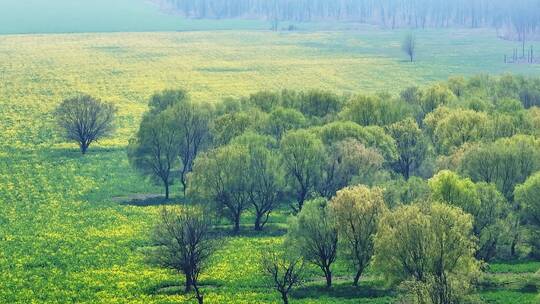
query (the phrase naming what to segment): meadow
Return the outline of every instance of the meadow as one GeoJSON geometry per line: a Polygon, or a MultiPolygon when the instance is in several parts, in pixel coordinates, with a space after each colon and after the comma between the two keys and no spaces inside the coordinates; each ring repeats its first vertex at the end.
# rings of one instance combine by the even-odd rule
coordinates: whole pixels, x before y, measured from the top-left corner
{"type": "MultiPolygon", "coordinates": [[[[320,88],[346,94],[357,92],[387,92],[395,94],[408,86],[435,82],[456,75],[515,73],[540,76],[540,66],[503,64],[503,54],[510,54],[517,43],[497,39],[495,32],[488,30],[427,30],[418,32],[418,62],[409,64],[399,49],[405,31],[386,31],[365,27],[354,31],[322,32],[303,31],[278,33],[263,31],[219,32],[73,34],[0,36],[0,217],[0,303],[167,303],[182,302],[190,298],[177,291],[181,278],[178,274],[148,265],[144,260],[144,250],[149,244],[149,234],[161,206],[137,206],[129,203],[134,197],[161,194],[161,189],[138,175],[129,165],[125,150],[127,142],[134,133],[151,93],[167,88],[185,88],[195,100],[215,102],[227,97],[240,97],[262,89],[299,89],[320,88]],[[65,143],[59,136],[51,112],[62,99],[83,92],[114,103],[119,107],[118,129],[113,138],[101,141],[85,156],[81,156],[75,145],[65,143]]],[[[288,211],[282,210],[264,233],[242,232],[239,236],[229,237],[201,279],[208,303],[273,303],[279,300],[278,294],[271,291],[260,274],[258,262],[262,251],[281,242],[288,211]]],[[[347,267],[338,264],[336,286],[331,292],[323,291],[322,281],[311,281],[291,295],[293,303],[391,303],[395,296],[375,275],[369,275],[357,291],[349,287],[347,267]]],[[[494,264],[485,285],[498,287],[481,290],[481,296],[489,303],[534,303],[536,295],[525,287],[538,267],[538,262],[522,262],[515,264],[494,264]]]]}

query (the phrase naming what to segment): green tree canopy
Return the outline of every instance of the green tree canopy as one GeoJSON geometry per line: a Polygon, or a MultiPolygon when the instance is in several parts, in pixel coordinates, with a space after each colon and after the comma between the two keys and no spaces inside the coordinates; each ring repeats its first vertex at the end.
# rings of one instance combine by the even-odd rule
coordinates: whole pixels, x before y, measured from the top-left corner
{"type": "Polygon", "coordinates": [[[296,196],[296,205],[291,207],[296,212],[301,211],[304,201],[316,190],[315,187],[322,177],[326,154],[325,148],[322,142],[316,135],[309,131],[305,130],[289,131],[281,141],[280,149],[287,178],[293,191],[296,196]]]}
{"type": "Polygon", "coordinates": [[[338,235],[337,229],[335,223],[331,217],[326,199],[319,198],[307,202],[297,216],[292,218],[289,222],[289,230],[287,236],[288,247],[295,248],[306,260],[319,267],[323,272],[326,279],[326,286],[329,288],[332,284],[332,265],[335,261],[337,257],[338,235]]]}
{"type": "Polygon", "coordinates": [[[381,217],[387,210],[383,197],[383,191],[379,188],[375,188],[371,189],[365,186],[355,186],[340,190],[330,202],[330,207],[331,213],[336,222],[341,246],[346,254],[347,259],[354,268],[355,272],[353,285],[357,286],[361,276],[370,263],[374,252],[374,237],[377,231],[381,217]]]}
{"type": "Polygon", "coordinates": [[[473,279],[479,274],[479,264],[474,257],[476,246],[472,232],[473,224],[472,216],[465,213],[459,208],[438,203],[433,204],[401,206],[382,217],[375,241],[375,265],[384,275],[389,283],[395,284],[400,283],[404,284],[412,295],[419,303],[435,303],[439,304],[460,303],[460,296],[470,290],[473,279]]]}

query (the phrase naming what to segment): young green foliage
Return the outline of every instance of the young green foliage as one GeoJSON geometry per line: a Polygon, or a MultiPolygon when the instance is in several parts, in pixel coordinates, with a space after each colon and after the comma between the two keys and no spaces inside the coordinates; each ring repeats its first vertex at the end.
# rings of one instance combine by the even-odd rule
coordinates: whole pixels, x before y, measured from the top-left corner
{"type": "Polygon", "coordinates": [[[329,208],[326,199],[319,198],[307,202],[298,215],[289,221],[289,230],[287,236],[287,244],[294,248],[309,262],[317,266],[323,271],[326,281],[327,288],[332,287],[332,265],[336,260],[337,256],[338,236],[337,228],[335,223],[331,217],[329,208]]]}
{"type": "Polygon", "coordinates": [[[476,248],[474,238],[472,234],[473,224],[473,218],[458,208],[438,203],[427,205],[412,205],[402,206],[387,214],[381,219],[380,226],[375,239],[375,265],[383,274],[389,283],[396,284],[401,283],[418,303],[451,304],[461,302],[462,297],[466,295],[472,288],[472,280],[479,274],[479,264],[474,257],[476,248]]]}
{"type": "Polygon", "coordinates": [[[171,111],[165,111],[157,114],[147,114],[143,117],[138,131],[134,137],[130,140],[128,148],[128,156],[130,163],[142,173],[161,182],[165,190],[165,198],[168,199],[170,195],[170,187],[174,181],[174,177],[172,172],[179,164],[178,158],[180,145],[179,138],[180,131],[175,124],[175,117],[171,111]]]}
{"type": "Polygon", "coordinates": [[[374,237],[377,232],[380,220],[387,210],[383,197],[383,191],[379,188],[375,188],[371,189],[365,186],[355,186],[340,190],[332,199],[329,206],[331,211],[332,216],[336,222],[336,226],[338,230],[340,242],[346,254],[347,260],[354,266],[355,273],[353,285],[358,286],[359,281],[366,268],[370,265],[371,260],[374,253],[374,237]]]}

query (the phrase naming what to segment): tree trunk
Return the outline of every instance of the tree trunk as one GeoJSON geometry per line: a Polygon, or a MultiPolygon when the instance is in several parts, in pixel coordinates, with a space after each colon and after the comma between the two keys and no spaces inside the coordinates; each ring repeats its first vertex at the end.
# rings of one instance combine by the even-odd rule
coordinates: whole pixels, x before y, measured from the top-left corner
{"type": "Polygon", "coordinates": [[[359,272],[358,270],[354,278],[353,285],[354,286],[358,286],[359,284],[360,279],[362,272],[360,269],[359,272]]]}
{"type": "Polygon", "coordinates": [[[84,156],[87,153],[88,145],[84,143],[80,145],[81,152],[84,156]]]}
{"type": "Polygon", "coordinates": [[[326,282],[326,286],[327,288],[331,288],[332,284],[332,275],[331,270],[327,267],[324,272],[325,274],[326,282]]]}
{"type": "Polygon", "coordinates": [[[193,285],[193,282],[190,276],[191,275],[186,274],[185,279],[185,291],[186,293],[190,292],[193,285]]]}
{"type": "Polygon", "coordinates": [[[256,216],[254,228],[255,231],[262,231],[263,229],[262,222],[263,214],[257,213],[256,216]]]}
{"type": "Polygon", "coordinates": [[[198,302],[198,304],[203,304],[203,295],[201,294],[199,289],[196,283],[193,284],[193,285],[195,292],[196,297],[198,302]]]}
{"type": "Polygon", "coordinates": [[[235,215],[234,222],[234,226],[233,231],[235,234],[239,233],[240,229],[240,217],[239,215],[235,215]]]}
{"type": "Polygon", "coordinates": [[[165,199],[167,199],[168,200],[170,195],[169,194],[169,183],[166,181],[164,181],[165,193],[165,199]]]}
{"type": "Polygon", "coordinates": [[[288,297],[287,293],[283,292],[281,294],[283,302],[283,304],[287,304],[289,303],[288,298],[288,297]]]}
{"type": "Polygon", "coordinates": [[[406,180],[409,180],[410,176],[410,164],[407,162],[404,169],[404,176],[406,180]]]}
{"type": "Polygon", "coordinates": [[[181,182],[183,189],[183,196],[186,197],[187,185],[187,184],[186,180],[184,176],[181,177],[181,182]]]}

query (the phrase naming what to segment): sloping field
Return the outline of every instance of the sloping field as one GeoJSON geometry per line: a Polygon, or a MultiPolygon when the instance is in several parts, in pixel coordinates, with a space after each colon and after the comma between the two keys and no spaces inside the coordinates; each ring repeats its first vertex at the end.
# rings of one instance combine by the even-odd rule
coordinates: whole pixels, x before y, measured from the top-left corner
{"type": "MultiPolygon", "coordinates": [[[[131,169],[126,159],[125,146],[136,127],[150,95],[157,90],[182,87],[188,89],[196,100],[216,101],[226,97],[239,97],[261,89],[296,89],[321,88],[345,93],[386,91],[394,93],[405,87],[444,79],[453,74],[499,73],[506,71],[540,75],[540,67],[523,65],[508,66],[503,63],[503,52],[511,53],[514,43],[496,39],[494,34],[483,31],[427,31],[418,33],[419,47],[418,63],[410,64],[402,56],[399,45],[405,33],[366,29],[362,31],[277,33],[258,31],[227,32],[146,33],[0,36],[0,211],[0,303],[43,303],[66,302],[89,303],[182,303],[186,298],[166,286],[179,285],[179,276],[165,270],[148,266],[143,259],[144,246],[149,245],[148,234],[160,207],[138,207],[121,204],[130,197],[141,194],[159,194],[161,190],[144,180],[131,169]],[[87,156],[81,157],[74,146],[62,143],[56,134],[51,112],[61,100],[78,92],[85,92],[117,104],[120,109],[117,132],[114,138],[98,143],[87,156]]],[[[284,217],[276,216],[267,234],[254,236],[247,234],[229,239],[202,280],[208,303],[276,303],[279,295],[265,287],[256,267],[260,252],[279,241],[284,217]]],[[[376,279],[365,280],[360,291],[352,291],[340,280],[333,292],[316,294],[299,291],[294,295],[295,303],[359,303],[388,303],[392,297],[376,279]]],[[[534,295],[516,292],[515,299],[521,303],[532,303],[534,295]]],[[[341,264],[336,271],[337,278],[348,273],[341,264]]],[[[498,303],[499,295],[490,293],[489,298],[498,303]]]]}

